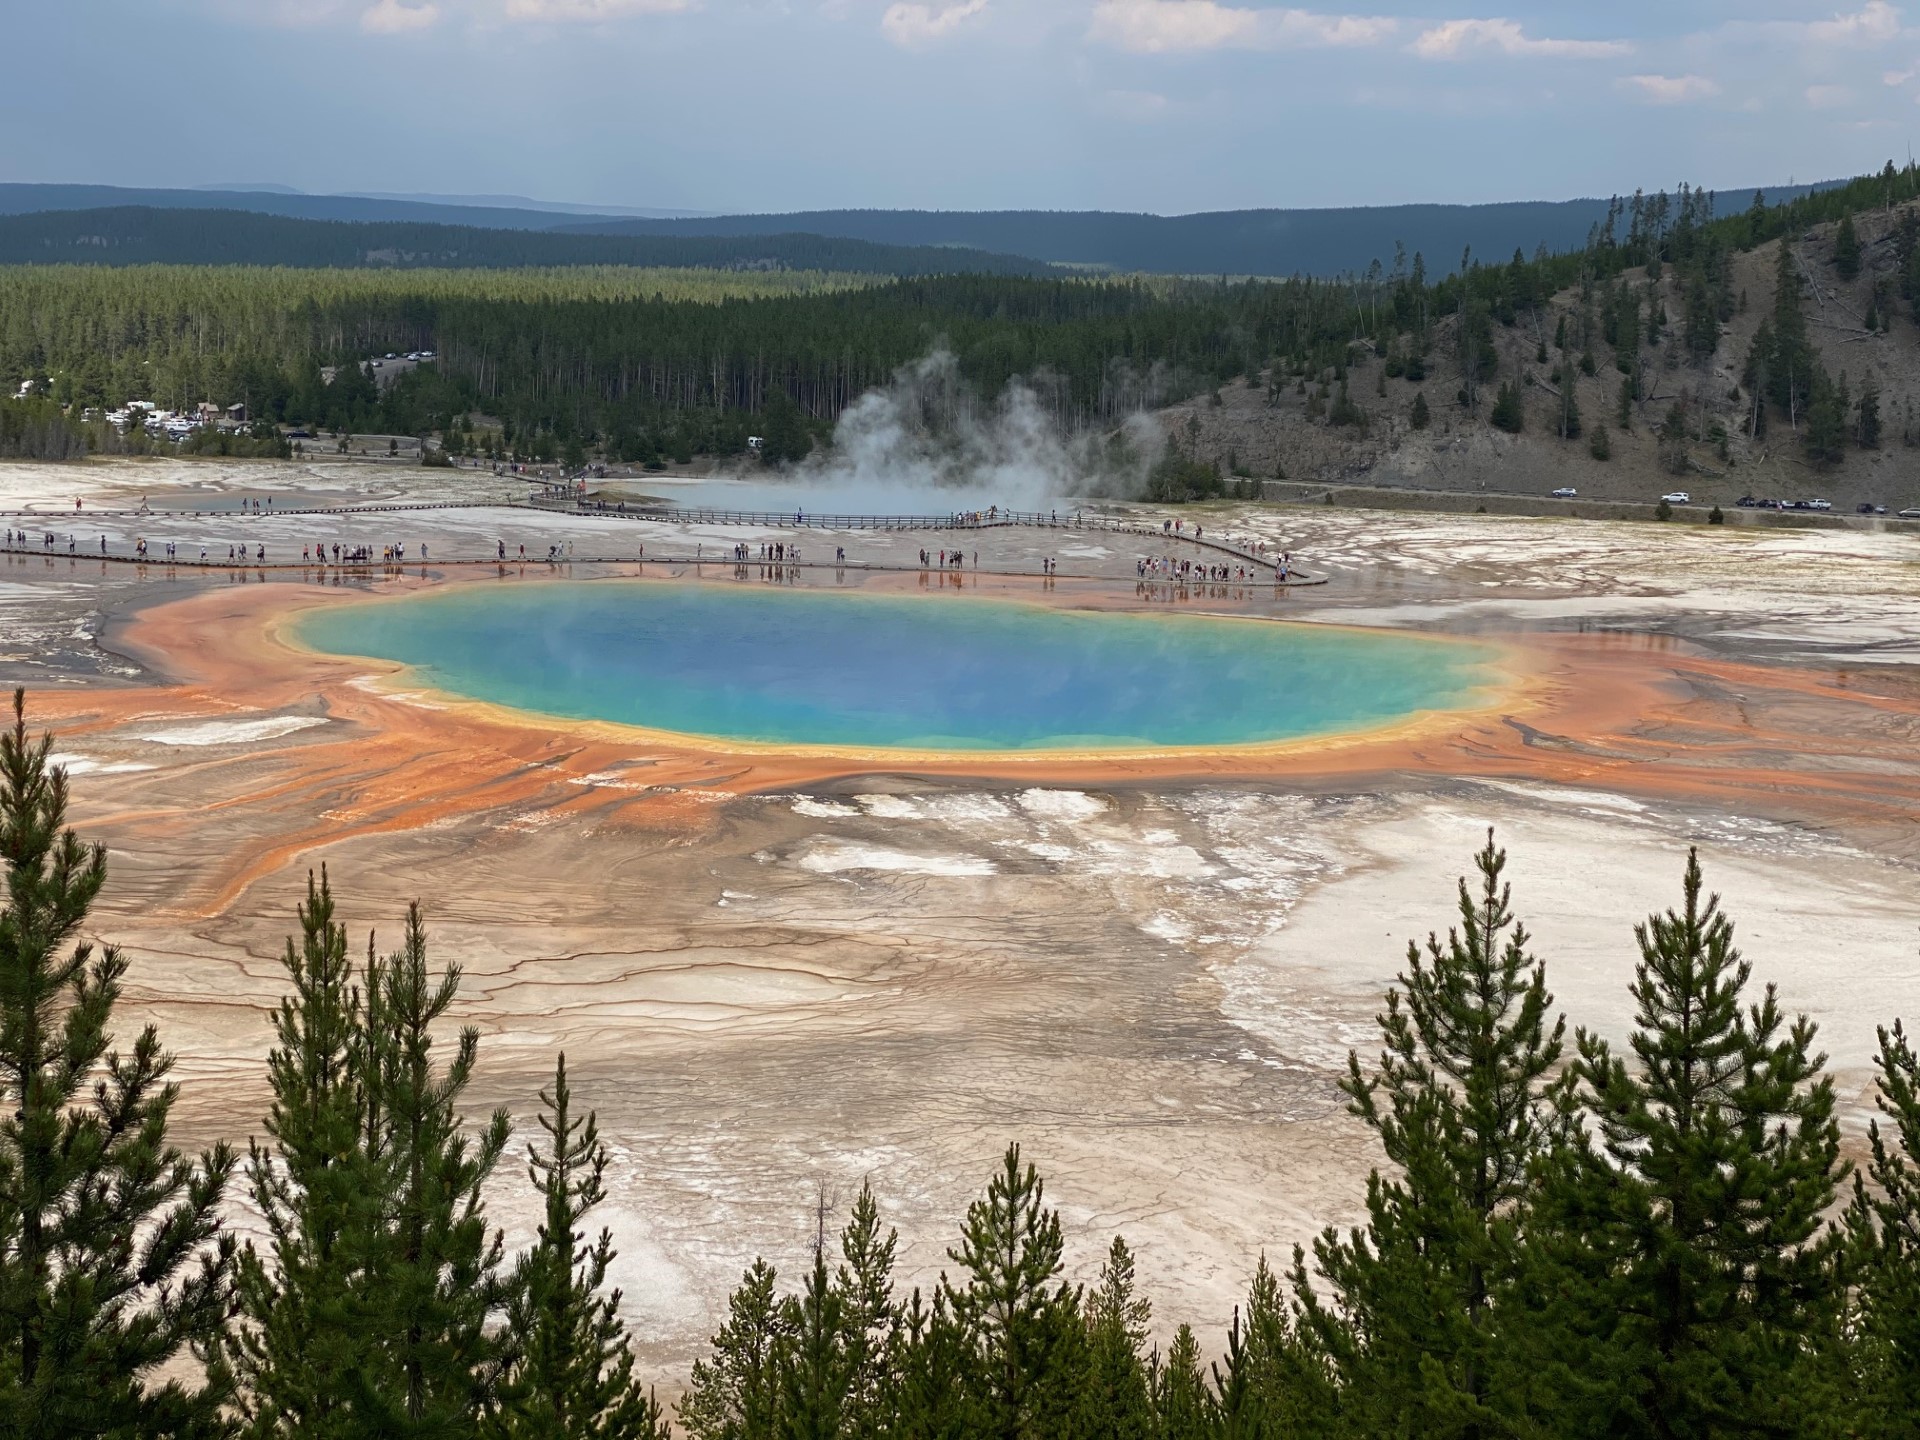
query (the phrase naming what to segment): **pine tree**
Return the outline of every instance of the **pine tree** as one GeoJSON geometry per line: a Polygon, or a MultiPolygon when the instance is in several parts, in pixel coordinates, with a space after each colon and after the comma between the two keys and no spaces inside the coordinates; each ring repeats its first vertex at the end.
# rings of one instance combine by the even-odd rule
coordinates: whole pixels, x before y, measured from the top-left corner
{"type": "Polygon", "coordinates": [[[1631,1064],[1597,1036],[1581,1031],[1562,1110],[1564,1141],[1549,1153],[1532,1257],[1544,1311],[1535,1332],[1533,1367],[1552,1425],[1625,1436],[1806,1434],[1801,1388],[1813,1348],[1833,1321],[1837,1238],[1820,1224],[1843,1176],[1832,1089],[1806,1018],[1785,1023],[1773,987],[1744,1009],[1751,965],[1740,957],[1716,895],[1705,898],[1697,855],[1689,852],[1681,907],[1639,925],[1631,1064]]]}
{"type": "Polygon", "coordinates": [[[1910,1434],[1920,1407],[1920,1062],[1901,1024],[1879,1030],[1877,1105],[1886,1130],[1878,1119],[1869,1126],[1871,1156],[1865,1177],[1856,1174],[1846,1224],[1853,1255],[1851,1269],[1857,1277],[1856,1316],[1858,1393],[1856,1407],[1859,1434],[1888,1438],[1910,1434]]]}
{"type": "Polygon", "coordinates": [[[1857,418],[1855,433],[1858,445],[1863,449],[1874,449],[1879,447],[1881,432],[1880,393],[1876,383],[1870,375],[1863,383],[1861,394],[1855,406],[1857,418]]]}
{"type": "Polygon", "coordinates": [[[1684,331],[1685,346],[1695,365],[1704,365],[1711,359],[1719,344],[1719,319],[1704,274],[1696,274],[1687,286],[1684,331]]]}
{"type": "Polygon", "coordinates": [[[712,1355],[693,1364],[688,1392],[676,1407],[680,1424],[694,1440],[771,1440],[780,1433],[782,1363],[792,1340],[792,1316],[776,1297],[777,1274],[765,1261],[757,1258],[729,1299],[729,1320],[712,1339],[712,1355]]]}
{"type": "Polygon", "coordinates": [[[488,1231],[481,1192],[509,1138],[509,1118],[498,1110],[476,1138],[466,1135],[457,1105],[472,1076],[479,1041],[476,1027],[462,1028],[451,1061],[440,1071],[434,1065],[432,1027],[446,1014],[457,992],[461,969],[450,965],[436,978],[428,970],[424,924],[418,903],[408,909],[402,948],[390,957],[381,976],[380,1028],[370,1030],[377,1080],[375,1103],[390,1129],[393,1211],[374,1290],[393,1374],[364,1388],[369,1419],[421,1431],[467,1424],[487,1409],[499,1348],[486,1323],[504,1296],[500,1276],[502,1237],[488,1231]]]}
{"type": "Polygon", "coordinates": [[[15,689],[13,727],[0,735],[0,857],[5,863],[6,896],[0,919],[0,1124],[0,1434],[59,1440],[66,1436],[220,1436],[227,1387],[217,1363],[202,1384],[161,1373],[210,1354],[225,1320],[233,1250],[218,1215],[234,1159],[224,1145],[190,1160],[166,1142],[167,1125],[178,1088],[167,1079],[172,1063],[151,1026],[140,1032],[129,1054],[111,1050],[110,1025],[128,963],[116,948],[74,942],[106,877],[105,848],[84,846],[65,822],[68,795],[65,771],[50,764],[51,736],[30,740],[24,719],[25,691],[15,689]]]}
{"type": "Polygon", "coordinates": [[[1560,387],[1561,394],[1559,433],[1562,440],[1576,438],[1580,435],[1582,426],[1580,413],[1577,401],[1575,376],[1572,365],[1562,365],[1555,377],[1560,387]]]}
{"type": "Polygon", "coordinates": [[[1427,428],[1430,422],[1430,410],[1423,391],[1417,391],[1413,400],[1410,415],[1410,424],[1413,429],[1420,430],[1427,428]]]}
{"type": "Polygon", "coordinates": [[[828,1272],[824,1242],[816,1245],[814,1261],[801,1296],[783,1301],[784,1323],[790,1343],[779,1353],[779,1410],[775,1433],[782,1440],[835,1440],[844,1433],[846,1404],[855,1379],[854,1366],[847,1350],[842,1295],[828,1272]]]}
{"type": "Polygon", "coordinates": [[[1843,281],[1852,281],[1859,275],[1861,267],[1861,247],[1854,224],[1851,212],[1843,215],[1836,230],[1834,245],[1834,264],[1836,272],[1843,281]]]}
{"type": "Polygon", "coordinates": [[[1813,388],[1817,368],[1807,332],[1801,281],[1788,241],[1781,239],[1777,254],[1775,307],[1772,323],[1770,353],[1764,357],[1769,399],[1789,416],[1790,425],[1797,430],[1813,388]]]}
{"type": "Polygon", "coordinates": [[[1136,1294],[1134,1258],[1122,1237],[1114,1237],[1096,1285],[1085,1298],[1090,1354],[1081,1425],[1087,1433],[1117,1440],[1147,1440],[1154,1428],[1144,1351],[1151,1317],[1151,1302],[1136,1294]]]}
{"type": "MultiPolygon", "coordinates": [[[[1371,1074],[1351,1055],[1345,1088],[1355,1113],[1378,1135],[1393,1173],[1369,1178],[1367,1227],[1343,1239],[1329,1231],[1314,1247],[1343,1326],[1357,1338],[1346,1354],[1334,1353],[1345,1391],[1370,1433],[1483,1434],[1497,1427],[1500,1398],[1495,1392],[1498,1296],[1517,1271],[1519,1210],[1527,1192],[1529,1169],[1547,1149],[1549,1127],[1542,1087],[1563,1052],[1564,1022],[1547,1020],[1551,997],[1502,877],[1507,859],[1490,835],[1475,859],[1478,887],[1459,882],[1459,928],[1409,948],[1406,967],[1379,1020],[1384,1048],[1371,1074]]],[[[1299,1297],[1313,1316],[1320,1302],[1304,1289],[1299,1297]]]]}
{"type": "Polygon", "coordinates": [[[300,948],[289,937],[283,961],[293,987],[275,1014],[276,1045],[267,1058],[273,1097],[265,1125],[273,1149],[252,1144],[247,1172],[250,1195],[267,1228],[268,1256],[247,1243],[236,1267],[236,1308],[244,1323],[236,1328],[227,1358],[239,1381],[240,1408],[248,1433],[329,1439],[357,1434],[348,1378],[370,1366],[373,1334],[361,1321],[370,1243],[378,1233],[388,1178],[370,1136],[361,994],[354,986],[344,927],[335,922],[333,901],[324,868],[317,884],[310,873],[306,900],[299,908],[300,948]]]}
{"type": "Polygon", "coordinates": [[[1512,434],[1518,433],[1524,428],[1524,408],[1517,384],[1509,381],[1502,383],[1497,392],[1495,403],[1490,412],[1489,422],[1502,431],[1512,434]]]}
{"type": "Polygon", "coordinates": [[[901,1338],[899,1305],[894,1298],[891,1275],[898,1238],[892,1229],[881,1235],[878,1208],[868,1184],[863,1183],[841,1241],[842,1262],[834,1280],[840,1299],[845,1346],[851,1374],[844,1406],[843,1432],[857,1440],[884,1434],[896,1395],[901,1338]]]}
{"type": "Polygon", "coordinates": [[[1163,1440],[1210,1440],[1215,1433],[1210,1402],[1200,1365],[1198,1344],[1190,1326],[1183,1323],[1177,1330],[1164,1363],[1151,1363],[1151,1391],[1158,1436],[1163,1440]]]}
{"type": "Polygon", "coordinates": [[[603,1178],[608,1157],[592,1111],[583,1119],[574,1115],[564,1053],[558,1057],[552,1090],[542,1093],[545,1151],[536,1140],[529,1148],[529,1178],[542,1193],[545,1213],[534,1246],[518,1260],[510,1285],[504,1333],[511,1350],[500,1388],[500,1407],[487,1432],[504,1440],[667,1440],[668,1430],[659,1406],[633,1376],[634,1360],[619,1313],[620,1291],[603,1292],[614,1255],[611,1233],[604,1229],[589,1249],[578,1225],[605,1197],[603,1178]]]}
{"type": "Polygon", "coordinates": [[[457,1107],[477,1053],[477,1031],[463,1030],[452,1063],[436,1069],[430,1031],[455,998],[460,971],[452,966],[436,981],[427,971],[425,933],[418,906],[410,906],[403,949],[381,962],[370,939],[362,987],[355,987],[329,890],[310,881],[299,950],[289,941],[285,963],[295,987],[276,1016],[277,1046],[269,1060],[275,1100],[267,1122],[274,1149],[253,1148],[250,1185],[267,1221],[272,1264],[249,1247],[236,1296],[244,1322],[222,1359],[243,1383],[243,1418],[256,1436],[320,1437],[471,1433],[494,1405],[501,1346],[488,1325],[504,1299],[500,1236],[488,1232],[480,1193],[507,1139],[507,1117],[497,1112],[478,1137],[466,1136],[457,1107]]]}
{"type": "Polygon", "coordinates": [[[890,1434],[905,1440],[971,1440],[985,1432],[987,1416],[981,1401],[981,1356],[947,1301],[949,1292],[944,1276],[929,1305],[916,1288],[902,1314],[897,1399],[890,1434]]]}
{"type": "Polygon", "coordinates": [[[1058,1214],[1044,1205],[1044,1187],[1032,1165],[1021,1166],[1019,1147],[1011,1144],[985,1196],[969,1205],[960,1245],[948,1253],[965,1277],[963,1285],[946,1287],[949,1307],[969,1335],[978,1359],[979,1402],[986,1433],[1006,1439],[1053,1433],[1065,1420],[1074,1399],[1076,1348],[1083,1338],[1077,1293],[1058,1278],[1062,1270],[1062,1236],[1058,1214]]]}
{"type": "Polygon", "coordinates": [[[1808,458],[1816,465],[1825,468],[1839,463],[1844,459],[1848,422],[1848,408],[1839,386],[1830,380],[1823,371],[1816,371],[1811,385],[1811,397],[1806,410],[1803,443],[1808,458]]]}

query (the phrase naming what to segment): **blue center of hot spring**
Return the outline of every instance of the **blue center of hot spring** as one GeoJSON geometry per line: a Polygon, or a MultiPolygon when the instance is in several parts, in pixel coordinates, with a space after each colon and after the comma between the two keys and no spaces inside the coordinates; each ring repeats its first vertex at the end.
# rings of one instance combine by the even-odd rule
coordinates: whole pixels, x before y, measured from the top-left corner
{"type": "Polygon", "coordinates": [[[895,597],[608,580],[595,582],[464,585],[403,599],[325,608],[301,619],[298,635],[314,649],[402,662],[425,684],[453,694],[554,716],[609,721],[673,732],[773,744],[981,751],[1231,746],[1288,740],[1371,727],[1423,711],[1472,705],[1497,681],[1490,647],[1409,635],[1253,620],[1076,611],[965,597],[895,597]]]}

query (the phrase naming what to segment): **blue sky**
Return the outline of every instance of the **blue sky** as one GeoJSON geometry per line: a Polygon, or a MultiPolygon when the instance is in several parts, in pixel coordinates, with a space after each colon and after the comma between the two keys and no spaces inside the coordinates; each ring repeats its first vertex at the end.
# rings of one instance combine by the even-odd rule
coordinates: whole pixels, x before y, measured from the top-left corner
{"type": "Polygon", "coordinates": [[[1318,10],[1215,0],[7,0],[10,80],[0,92],[0,179],[182,185],[273,180],[306,189],[520,194],[616,205],[757,211],[846,206],[1099,208],[1158,211],[1563,197],[1694,183],[1720,188],[1834,177],[1905,160],[1920,124],[1920,16],[1886,0],[1847,0],[1843,8],[1778,0],[1615,0],[1607,5],[1437,0],[1318,10]]]}

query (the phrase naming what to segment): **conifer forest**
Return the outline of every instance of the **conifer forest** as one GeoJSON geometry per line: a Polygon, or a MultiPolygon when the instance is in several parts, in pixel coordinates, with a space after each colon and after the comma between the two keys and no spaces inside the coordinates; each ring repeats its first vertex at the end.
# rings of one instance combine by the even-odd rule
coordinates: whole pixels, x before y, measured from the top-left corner
{"type": "MultiPolygon", "coordinates": [[[[577,451],[619,460],[744,453],[749,432],[791,434],[782,457],[801,456],[855,400],[932,350],[950,350],[973,388],[990,398],[1017,378],[1033,388],[1062,428],[1112,430],[1127,416],[1207,391],[1238,375],[1340,386],[1333,423],[1364,426],[1364,408],[1344,390],[1349,363],[1385,356],[1385,374],[1419,380],[1442,360],[1461,377],[1460,403],[1508,431],[1518,427],[1519,383],[1500,374],[1494,327],[1534,335],[1554,296],[1573,296],[1554,341],[1563,364],[1593,374],[1596,347],[1610,347],[1627,374],[1664,325],[1702,362],[1741,300],[1728,275],[1731,256],[1816,225],[1906,206],[1896,237],[1900,278],[1875,300],[1872,325],[1920,302],[1919,168],[1888,165],[1882,172],[1785,202],[1716,215],[1717,196],[1691,189],[1615,203],[1581,249],[1551,255],[1354,257],[1344,278],[1076,277],[1025,273],[855,274],[803,269],[651,269],[595,264],[516,268],[303,268],[297,246],[274,264],[0,265],[0,373],[40,377],[41,411],[30,398],[0,402],[0,453],[56,457],[115,444],[82,417],[125,402],[245,404],[255,420],[362,433],[446,435],[467,452],[544,460],[577,451]],[[379,387],[360,368],[369,355],[432,349],[437,361],[379,387]],[[1683,314],[1647,305],[1626,272],[1675,276],[1683,314]]],[[[1817,461],[1839,453],[1854,402],[1818,364],[1803,327],[1785,315],[1742,357],[1748,386],[1793,426],[1817,461]]],[[[1579,434],[1578,413],[1558,417],[1563,435],[1579,434]]]]}

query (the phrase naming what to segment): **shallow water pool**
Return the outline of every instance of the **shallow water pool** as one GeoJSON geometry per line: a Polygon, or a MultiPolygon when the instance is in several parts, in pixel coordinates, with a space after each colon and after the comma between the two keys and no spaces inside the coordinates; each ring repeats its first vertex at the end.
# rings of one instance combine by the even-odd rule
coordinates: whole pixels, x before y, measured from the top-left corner
{"type": "Polygon", "coordinates": [[[879,596],[611,580],[463,585],[403,598],[333,606],[302,617],[297,638],[314,649],[401,662],[419,683],[453,694],[540,713],[748,742],[853,748],[978,751],[1215,747],[1269,743],[1374,727],[1418,712],[1476,704],[1499,681],[1496,650],[1481,644],[1395,633],[1255,620],[1088,611],[957,596],[879,596]]]}

